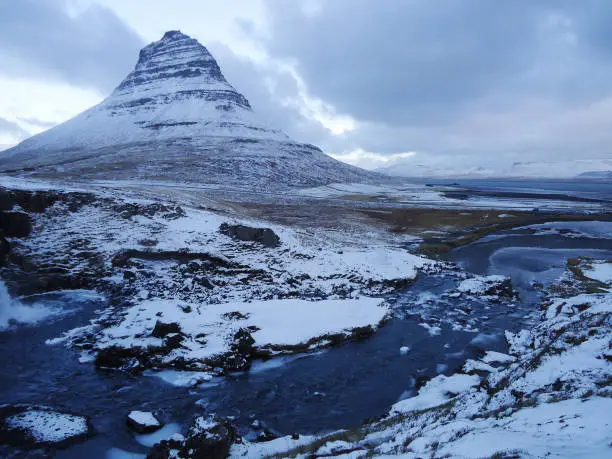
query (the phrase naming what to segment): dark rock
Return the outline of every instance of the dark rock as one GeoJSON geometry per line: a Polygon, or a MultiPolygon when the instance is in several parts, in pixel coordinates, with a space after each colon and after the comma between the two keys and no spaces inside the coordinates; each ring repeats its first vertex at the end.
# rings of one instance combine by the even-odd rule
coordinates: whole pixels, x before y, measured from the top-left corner
{"type": "Polygon", "coordinates": [[[185,337],[182,333],[168,333],[164,339],[164,346],[169,349],[175,349],[180,348],[183,341],[184,341],[185,337]]]}
{"type": "Polygon", "coordinates": [[[0,267],[4,265],[6,258],[6,257],[10,251],[10,243],[5,239],[2,231],[0,229],[0,267]]]}
{"type": "Polygon", "coordinates": [[[4,188],[0,188],[0,210],[11,210],[15,206],[20,206],[25,212],[41,213],[58,202],[62,202],[66,204],[69,211],[73,212],[83,205],[93,203],[96,199],[95,195],[88,193],[62,193],[54,191],[9,190],[4,188]]]}
{"type": "Polygon", "coordinates": [[[27,237],[30,233],[32,229],[32,223],[29,215],[23,212],[2,211],[4,212],[0,212],[0,227],[6,237],[16,237],[20,238],[27,237]]]}
{"type": "Polygon", "coordinates": [[[239,438],[235,427],[231,421],[210,416],[211,417],[199,417],[195,419],[187,434],[185,439],[180,440],[176,439],[164,440],[154,445],[146,459],[169,459],[171,450],[178,451],[178,457],[184,458],[201,459],[224,459],[228,457],[230,450],[232,444],[239,438]]]}
{"type": "Polygon", "coordinates": [[[248,313],[246,314],[242,313],[239,311],[232,311],[230,312],[224,313],[222,314],[223,318],[227,319],[228,320],[244,320],[248,319],[250,315],[248,313]]]}
{"type": "Polygon", "coordinates": [[[486,295],[503,297],[504,298],[513,298],[518,296],[517,292],[514,291],[511,283],[510,279],[506,279],[502,281],[497,283],[496,283],[488,288],[485,292],[486,295]]]}
{"type": "Polygon", "coordinates": [[[169,206],[159,203],[144,204],[132,203],[123,203],[114,206],[113,210],[119,214],[123,219],[129,219],[135,216],[140,215],[150,217],[161,215],[161,217],[170,220],[179,218],[186,215],[183,209],[179,206],[169,206]]]}
{"type": "Polygon", "coordinates": [[[143,350],[138,348],[125,348],[117,346],[110,346],[110,347],[98,350],[94,364],[97,368],[116,369],[128,366],[134,367],[138,362],[137,358],[143,354],[143,350]]]}
{"type": "Polygon", "coordinates": [[[255,341],[251,334],[249,330],[245,328],[240,328],[235,334],[233,344],[232,346],[233,350],[246,357],[251,356],[253,352],[253,346],[255,341]]]}
{"type": "Polygon", "coordinates": [[[145,434],[154,432],[158,430],[162,427],[162,423],[155,417],[153,413],[147,412],[137,411],[133,411],[128,414],[126,419],[126,423],[130,429],[139,434],[145,434]]]}
{"type": "Polygon", "coordinates": [[[181,333],[181,328],[179,324],[174,322],[168,323],[163,322],[158,320],[155,325],[153,330],[151,334],[154,337],[158,338],[162,338],[169,334],[176,333],[181,333]]]}
{"type": "Polygon", "coordinates": [[[186,452],[193,452],[191,458],[223,459],[228,457],[231,446],[237,437],[237,433],[235,428],[231,422],[227,420],[221,420],[213,418],[207,418],[199,417],[194,423],[187,435],[184,450],[186,452]]]}
{"type": "Polygon", "coordinates": [[[214,285],[208,278],[199,276],[194,278],[194,282],[203,287],[210,290],[214,288],[214,285]]]}
{"type": "Polygon", "coordinates": [[[148,453],[145,459],[168,459],[170,456],[170,451],[173,449],[177,449],[169,444],[171,441],[165,440],[154,445],[148,453]]]}
{"type": "Polygon", "coordinates": [[[256,228],[243,225],[230,225],[224,222],[220,227],[220,232],[225,235],[230,237],[236,240],[259,243],[266,247],[278,247],[280,244],[280,239],[270,228],[256,228]]]}
{"type": "Polygon", "coordinates": [[[122,250],[114,256],[111,261],[113,267],[126,267],[133,264],[132,259],[138,259],[150,261],[163,261],[172,260],[185,264],[193,260],[200,260],[212,267],[235,268],[238,266],[220,257],[205,253],[190,252],[185,250],[173,251],[143,251],[134,249],[122,250]]]}

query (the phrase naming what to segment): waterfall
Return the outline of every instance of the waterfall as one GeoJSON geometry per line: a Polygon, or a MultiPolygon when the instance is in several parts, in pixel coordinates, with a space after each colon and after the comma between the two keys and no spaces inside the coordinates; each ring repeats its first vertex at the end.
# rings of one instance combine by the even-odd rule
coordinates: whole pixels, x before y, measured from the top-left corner
{"type": "Polygon", "coordinates": [[[9,328],[11,325],[25,323],[36,323],[52,313],[49,309],[43,306],[29,305],[25,305],[16,299],[12,299],[4,282],[0,279],[0,331],[9,328]]]}

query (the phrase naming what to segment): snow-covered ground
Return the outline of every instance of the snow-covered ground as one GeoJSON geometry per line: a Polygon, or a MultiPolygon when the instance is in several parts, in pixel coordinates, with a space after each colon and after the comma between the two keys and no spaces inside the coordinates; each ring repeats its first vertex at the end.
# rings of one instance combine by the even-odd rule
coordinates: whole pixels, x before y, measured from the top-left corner
{"type": "MultiPolygon", "coordinates": [[[[110,304],[88,326],[66,332],[64,336],[49,340],[49,344],[63,343],[85,347],[81,361],[91,361],[103,354],[96,362],[101,366],[143,368],[172,368],[208,371],[218,368],[239,369],[248,363],[249,354],[269,356],[289,352],[306,352],[347,339],[365,337],[380,325],[390,311],[380,296],[415,279],[418,269],[435,265],[432,261],[411,254],[397,246],[392,246],[374,233],[319,234],[280,225],[274,225],[228,213],[151,201],[133,194],[129,199],[121,192],[106,189],[98,195],[67,195],[42,213],[31,213],[35,228],[28,238],[11,240],[15,252],[24,256],[29,263],[23,274],[35,278],[38,272],[27,272],[33,266],[61,266],[65,275],[87,286],[109,292],[110,304]],[[267,245],[253,240],[239,240],[219,230],[223,224],[241,225],[251,232],[263,227],[277,238],[267,245]]],[[[28,288],[36,283],[16,279],[28,288]]],[[[11,274],[18,277],[18,269],[11,274]]]]}
{"type": "Polygon", "coordinates": [[[612,261],[595,261],[588,267],[590,268],[584,270],[584,274],[591,279],[598,281],[612,287],[612,261]]]}
{"type": "Polygon", "coordinates": [[[471,458],[494,457],[578,457],[601,458],[610,457],[612,450],[612,400],[609,385],[612,374],[610,335],[612,324],[612,294],[578,294],[565,298],[556,298],[552,294],[544,303],[541,321],[534,328],[514,334],[508,332],[509,355],[488,351],[482,359],[468,361],[462,372],[449,376],[439,375],[422,386],[416,396],[396,403],[383,418],[352,431],[340,431],[317,437],[286,437],[262,444],[242,444],[232,447],[232,457],[303,457],[339,447],[347,454],[341,457],[436,457],[471,458]]]}

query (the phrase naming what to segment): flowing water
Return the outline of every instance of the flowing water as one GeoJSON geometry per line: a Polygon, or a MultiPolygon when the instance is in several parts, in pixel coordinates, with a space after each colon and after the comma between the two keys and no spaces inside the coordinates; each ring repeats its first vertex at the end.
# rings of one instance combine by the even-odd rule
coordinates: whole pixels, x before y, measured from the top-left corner
{"type": "Polygon", "coordinates": [[[568,258],[583,255],[612,259],[612,226],[584,224],[567,224],[568,228],[540,226],[536,228],[516,229],[496,234],[454,251],[448,258],[475,274],[502,274],[510,276],[520,295],[521,301],[494,303],[464,297],[454,298],[444,294],[456,287],[458,280],[453,274],[420,276],[410,288],[398,294],[395,308],[398,316],[366,340],[347,344],[310,355],[255,362],[250,371],[208,383],[195,389],[175,387],[154,376],[133,377],[122,373],[96,371],[91,363],[79,363],[77,354],[60,345],[46,346],[45,340],[56,337],[65,331],[85,324],[104,303],[103,299],[86,292],[57,293],[12,300],[0,283],[0,376],[0,403],[39,403],[90,417],[97,433],[91,440],[58,453],[59,458],[89,458],[122,457],[120,451],[145,454],[153,439],[133,436],[125,426],[125,415],[132,409],[161,411],[168,425],[163,436],[185,427],[193,415],[208,412],[234,416],[241,432],[248,437],[256,434],[249,426],[256,418],[278,433],[311,433],[359,425],[365,419],[383,414],[395,401],[415,394],[419,381],[442,373],[449,374],[461,367],[465,360],[484,350],[505,351],[503,331],[523,328],[536,318],[540,284],[548,284],[562,273],[568,258]]]}

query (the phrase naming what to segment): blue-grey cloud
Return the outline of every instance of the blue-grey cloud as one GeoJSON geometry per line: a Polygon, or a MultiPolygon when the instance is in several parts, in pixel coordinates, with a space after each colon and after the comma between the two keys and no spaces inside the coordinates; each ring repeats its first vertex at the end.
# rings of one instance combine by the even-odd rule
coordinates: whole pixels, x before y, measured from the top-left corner
{"type": "Polygon", "coordinates": [[[271,20],[270,34],[265,40],[266,47],[273,56],[293,61],[313,94],[331,103],[339,110],[364,121],[382,122],[395,125],[450,122],[470,109],[475,101],[492,94],[511,100],[534,93],[570,103],[593,101],[612,90],[612,67],[607,63],[612,46],[612,2],[605,0],[570,1],[536,0],[493,1],[487,0],[389,0],[382,2],[367,0],[349,0],[319,1],[317,9],[305,10],[302,3],[270,0],[267,5],[271,20]]]}
{"type": "Polygon", "coordinates": [[[137,33],[127,25],[110,10],[95,4],[80,12],[70,11],[71,3],[67,0],[20,0],[0,2],[0,56],[8,65],[0,65],[0,73],[14,77],[25,77],[49,80],[53,79],[77,86],[95,89],[105,94],[111,91],[133,67],[143,43],[137,33]]]}
{"type": "Polygon", "coordinates": [[[23,129],[20,125],[14,122],[8,120],[4,118],[0,117],[0,134],[7,134],[16,140],[23,139],[28,137],[29,133],[23,129]]]}
{"type": "Polygon", "coordinates": [[[257,115],[272,127],[280,129],[296,140],[308,143],[322,144],[328,138],[329,132],[321,124],[306,117],[299,111],[299,104],[293,103],[300,98],[299,88],[294,76],[288,72],[276,67],[273,63],[263,64],[258,64],[246,58],[238,56],[223,44],[216,42],[208,45],[228,81],[239,91],[246,96],[257,115]]]}

